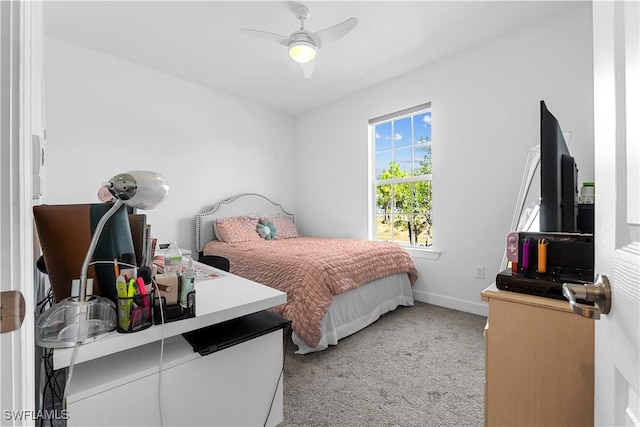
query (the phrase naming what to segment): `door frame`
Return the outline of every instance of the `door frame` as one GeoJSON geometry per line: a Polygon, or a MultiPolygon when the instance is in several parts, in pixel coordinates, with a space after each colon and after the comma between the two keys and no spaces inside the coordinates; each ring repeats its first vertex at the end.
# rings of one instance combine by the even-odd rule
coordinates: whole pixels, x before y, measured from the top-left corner
{"type": "Polygon", "coordinates": [[[35,265],[32,208],[34,201],[32,197],[32,151],[31,134],[40,134],[42,119],[42,66],[43,40],[42,5],[40,1],[0,1],[0,187],[2,194],[0,201],[0,291],[17,290],[23,294],[26,305],[26,314],[21,328],[16,331],[0,334],[0,370],[2,377],[0,388],[0,402],[2,425],[19,425],[32,424],[37,416],[36,397],[34,323],[35,265]]]}

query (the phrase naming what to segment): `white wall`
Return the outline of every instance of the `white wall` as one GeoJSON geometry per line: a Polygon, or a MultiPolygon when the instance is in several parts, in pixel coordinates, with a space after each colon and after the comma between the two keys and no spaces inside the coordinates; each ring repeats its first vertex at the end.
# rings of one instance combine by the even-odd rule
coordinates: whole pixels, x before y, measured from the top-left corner
{"type": "Polygon", "coordinates": [[[591,8],[587,5],[549,20],[452,57],[298,117],[296,121],[296,212],[300,229],[307,234],[367,238],[368,192],[367,124],[369,119],[430,101],[432,105],[434,224],[435,247],[442,253],[438,260],[415,259],[421,277],[413,290],[418,299],[483,315],[487,308],[480,300],[480,292],[494,280],[500,266],[528,151],[539,142],[539,100],[544,100],[565,131],[574,132],[569,149],[579,165],[579,181],[593,181],[593,132],[591,8]],[[485,280],[474,279],[475,265],[486,266],[485,280]]]}
{"type": "Polygon", "coordinates": [[[175,240],[183,247],[195,249],[195,214],[207,210],[214,201],[242,192],[260,192],[287,206],[294,206],[293,169],[294,119],[287,115],[217,92],[51,37],[45,37],[45,58],[47,137],[45,204],[98,202],[96,192],[101,184],[117,173],[133,170],[152,170],[166,175],[170,185],[170,193],[166,201],[154,210],[146,211],[154,235],[161,241],[175,240]]]}
{"type": "Polygon", "coordinates": [[[593,131],[591,11],[587,5],[318,109],[295,118],[48,36],[45,41],[46,114],[47,118],[46,203],[95,203],[97,186],[116,173],[136,169],[151,169],[167,175],[172,191],[164,205],[147,213],[155,235],[162,241],[177,240],[182,247],[194,248],[194,214],[207,209],[212,201],[243,191],[261,192],[295,211],[301,233],[313,235],[367,238],[368,193],[367,122],[371,118],[430,101],[433,107],[434,213],[436,247],[442,253],[437,261],[414,256],[421,277],[413,289],[417,299],[481,314],[487,311],[478,294],[492,282],[500,266],[527,153],[539,140],[539,100],[544,99],[565,130],[574,132],[570,149],[580,168],[580,182],[593,180],[593,131]],[[475,265],[486,266],[485,280],[474,279],[475,265]]]}

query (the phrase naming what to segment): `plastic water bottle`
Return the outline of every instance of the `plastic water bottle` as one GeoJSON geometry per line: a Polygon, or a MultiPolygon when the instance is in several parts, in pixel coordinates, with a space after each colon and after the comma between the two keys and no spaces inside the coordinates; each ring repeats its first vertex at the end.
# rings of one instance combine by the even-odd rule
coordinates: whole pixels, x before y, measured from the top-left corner
{"type": "Polygon", "coordinates": [[[178,272],[180,269],[182,258],[182,254],[175,241],[171,242],[165,253],[165,263],[164,265],[165,273],[178,272]]]}

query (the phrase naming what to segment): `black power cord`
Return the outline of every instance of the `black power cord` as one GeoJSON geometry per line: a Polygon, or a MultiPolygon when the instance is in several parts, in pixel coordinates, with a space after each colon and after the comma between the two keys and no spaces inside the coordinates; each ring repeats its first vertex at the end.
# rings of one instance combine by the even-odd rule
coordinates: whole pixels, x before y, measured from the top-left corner
{"type": "MultiPolygon", "coordinates": [[[[43,387],[42,403],[44,411],[56,413],[63,409],[63,400],[65,377],[65,371],[61,369],[59,370],[54,370],[53,365],[53,349],[44,349],[42,358],[45,371],[45,383],[43,387]]],[[[62,425],[62,421],[56,420],[55,417],[40,417],[37,419],[39,427],[44,427],[46,422],[51,426],[62,425]]]]}
{"type": "MultiPolygon", "coordinates": [[[[66,377],[64,370],[55,370],[53,364],[53,348],[43,348],[42,358],[45,375],[45,382],[42,388],[42,399],[41,404],[43,411],[54,411],[61,410],[63,406],[64,385],[66,377]]],[[[45,297],[35,305],[40,315],[48,308],[54,304],[53,290],[49,288],[45,297]]],[[[48,425],[52,426],[56,425],[56,421],[58,421],[57,425],[62,425],[63,422],[55,419],[55,417],[38,417],[37,424],[40,427],[44,427],[48,420],[48,425]]]]}

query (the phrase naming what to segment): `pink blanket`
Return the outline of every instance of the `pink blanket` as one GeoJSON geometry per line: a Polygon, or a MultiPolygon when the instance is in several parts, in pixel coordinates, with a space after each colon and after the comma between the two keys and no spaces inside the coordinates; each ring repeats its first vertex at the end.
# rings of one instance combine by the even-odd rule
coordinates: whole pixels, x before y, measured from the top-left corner
{"type": "Polygon", "coordinates": [[[287,303],[273,309],[280,315],[292,321],[292,326],[298,337],[311,347],[316,347],[321,337],[321,322],[331,303],[332,295],[340,294],[377,279],[399,273],[408,273],[411,285],[417,280],[417,271],[412,260],[406,251],[397,244],[362,240],[312,237],[298,237],[287,239],[265,240],[240,243],[229,243],[214,241],[207,244],[202,252],[206,255],[219,255],[230,259],[231,273],[280,290],[287,293],[287,303]]]}

